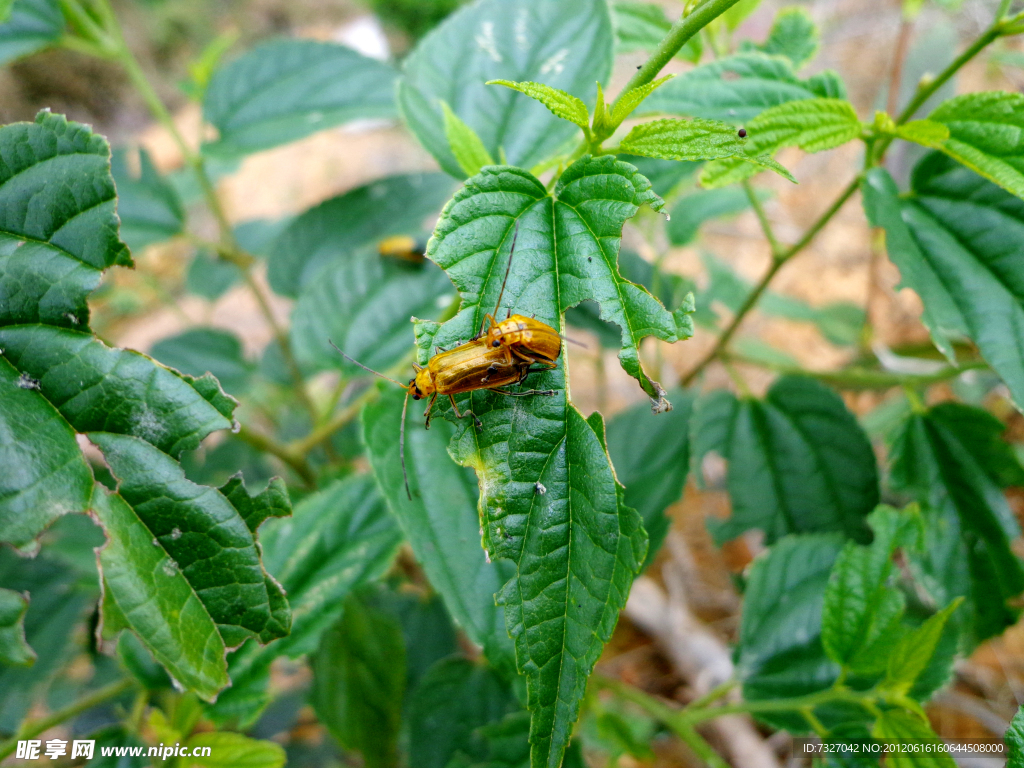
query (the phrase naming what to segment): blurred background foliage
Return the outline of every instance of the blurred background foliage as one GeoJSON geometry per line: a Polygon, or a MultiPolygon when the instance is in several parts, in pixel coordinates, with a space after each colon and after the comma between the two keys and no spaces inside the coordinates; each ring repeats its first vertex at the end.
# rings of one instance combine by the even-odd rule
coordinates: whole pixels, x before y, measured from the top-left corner
{"type": "MultiPolygon", "coordinates": [[[[152,125],[146,106],[116,65],[64,50],[47,50],[0,69],[0,123],[32,119],[41,106],[94,125],[115,147],[113,170],[122,198],[123,237],[135,253],[136,271],[110,270],[91,301],[98,336],[147,353],[188,374],[212,372],[241,403],[239,420],[263,425],[282,442],[302,438],[314,424],[292,387],[288,366],[235,266],[216,257],[216,224],[200,203],[200,193],[168,133],[152,125]]],[[[335,698],[347,681],[314,674],[318,668],[341,674],[357,656],[387,680],[375,716],[388,722],[453,704],[416,695],[427,674],[472,684],[480,698],[452,717],[463,723],[497,721],[514,736],[523,732],[512,688],[463,660],[435,666],[467,646],[406,545],[392,565],[388,557],[401,540],[392,523],[359,530],[369,517],[344,521],[379,546],[378,581],[349,598],[343,624],[330,629],[309,663],[282,657],[266,670],[253,665],[254,690],[269,677],[271,702],[256,720],[231,707],[247,693],[239,683],[207,717],[284,745],[290,766],[355,765],[338,742],[363,750],[408,748],[408,744],[360,744],[335,698]],[[392,645],[356,647],[367,625],[392,645]]],[[[732,364],[708,370],[704,388],[741,386],[761,395],[779,371],[887,364],[923,371],[940,359],[921,324],[918,298],[896,288],[899,279],[854,206],[843,211],[831,227],[770,290],[733,348],[732,364]]],[[[424,237],[455,184],[393,118],[330,130],[247,158],[213,157],[208,161],[241,247],[261,260],[296,220],[317,216],[346,233],[345,248],[373,251],[395,217],[406,213],[424,237]],[[340,225],[333,209],[303,212],[322,201],[356,212],[340,225]],[[376,209],[360,238],[350,232],[376,209]]],[[[656,534],[669,540],[648,576],[724,649],[739,632],[739,588],[765,540],[749,532],[716,549],[707,530],[729,513],[725,468],[709,459],[704,487],[660,487],[650,467],[666,458],[687,467],[690,450],[668,420],[631,455],[616,456],[616,445],[648,434],[641,394],[614,361],[619,336],[585,303],[567,318],[587,349],[574,350],[574,399],[610,418],[609,439],[620,478],[636,477],[634,507],[671,511],[656,534]]],[[[115,4],[131,46],[189,141],[203,140],[197,104],[214,68],[271,36],[286,35],[344,42],[368,54],[398,59],[459,4],[456,0],[140,0],[115,4]]],[[[35,595],[25,630],[40,659],[31,669],[0,669],[0,734],[12,734],[25,716],[53,711],[131,671],[181,729],[190,705],[128,633],[120,639],[114,657],[99,653],[93,635],[98,594],[93,548],[104,539],[84,517],[65,517],[45,532],[41,555],[27,562],[0,548],[0,584],[35,595]]],[[[691,289],[698,295],[697,339],[675,347],[650,343],[643,353],[664,382],[679,381],[712,342],[712,330],[738,309],[768,256],[749,202],[740,189],[699,190],[693,165],[634,158],[670,205],[670,220],[646,210],[626,227],[621,271],[674,308],[691,289]]],[[[901,3],[820,0],[802,3],[821,28],[820,53],[802,77],[833,67],[841,72],[860,114],[906,100],[924,75],[941,69],[991,15],[991,2],[928,3],[909,25],[901,3]],[[906,59],[894,76],[889,53],[905,44],[906,59]]],[[[1024,697],[1024,631],[1015,626],[959,663],[954,684],[928,707],[933,726],[945,738],[989,735],[999,730],[1024,697]]],[[[655,721],[622,700],[593,696],[579,731],[591,764],[679,766],[697,764],[655,721]]],[[[289,274],[269,278],[274,316],[301,329],[295,355],[322,411],[354,400],[362,386],[338,375],[331,350],[311,341],[346,325],[323,309],[345,304],[343,297],[306,292],[295,302],[289,274]]],[[[840,186],[857,153],[846,147],[828,155],[784,155],[802,185],[770,179],[757,192],[781,235],[794,240],[840,186]]],[[[219,487],[241,469],[252,488],[287,473],[298,519],[315,520],[319,495],[303,508],[309,488],[276,458],[236,435],[220,433],[182,459],[190,480],[219,487]]],[[[687,700],[692,682],[644,619],[623,619],[598,668],[655,694],[687,700]]],[[[930,390],[932,402],[955,398],[986,407],[1000,419],[1018,455],[1024,455],[1024,422],[995,376],[971,370],[930,390]]],[[[73,721],[70,734],[103,733],[112,745],[139,738],[122,730],[125,719],[150,739],[162,733],[145,700],[127,693],[73,721]]],[[[1024,87],[1024,54],[1015,38],[968,66],[945,92],[1024,87]]],[[[321,490],[365,467],[358,422],[354,420],[309,452],[321,490]]],[[[844,404],[857,416],[877,451],[910,406],[902,390],[845,392],[844,404]]],[[[742,25],[736,36],[763,41],[782,3],[766,0],[742,25]]],[[[444,277],[407,264],[385,263],[387,274],[414,274],[428,303],[445,290],[444,277]]],[[[645,57],[643,46],[622,38],[612,82],[621,86],[645,57]]],[[[923,152],[902,144],[888,165],[902,182],[923,152]]],[[[763,728],[753,733],[766,753],[786,753],[786,741],[763,728]]],[[[271,558],[287,559],[284,523],[263,544],[271,558]]],[[[459,736],[481,755],[500,741],[500,733],[484,745],[468,724],[459,736]]],[[[693,396],[678,392],[672,419],[688,420],[693,396]]],[[[310,521],[313,538],[344,537],[345,530],[321,531],[310,521]]],[[[1010,489],[1012,511],[1021,518],[1024,496],[1010,489]]],[[[405,318],[394,329],[395,344],[408,342],[405,318]]],[[[438,734],[428,731],[400,736],[424,744],[438,734]]],[[[708,736],[718,746],[732,738],[724,727],[708,736]]],[[[684,56],[669,68],[680,73],[691,68],[684,56]]],[[[309,258],[301,239],[289,246],[309,258]]],[[[302,573],[290,592],[301,595],[302,573]]]]}

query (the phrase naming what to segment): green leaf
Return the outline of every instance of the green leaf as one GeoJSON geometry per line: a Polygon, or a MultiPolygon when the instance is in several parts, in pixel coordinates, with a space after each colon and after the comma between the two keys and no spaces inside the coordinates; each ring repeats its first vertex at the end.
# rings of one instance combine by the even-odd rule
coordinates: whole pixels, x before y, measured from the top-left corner
{"type": "Polygon", "coordinates": [[[186,374],[199,377],[207,373],[213,374],[227,391],[240,394],[246,390],[253,371],[253,365],[244,359],[241,341],[234,333],[218,329],[197,327],[157,342],[152,349],[152,356],[164,364],[186,374]]]}
{"type": "Polygon", "coordinates": [[[1024,404],[1024,344],[1018,331],[1024,321],[1024,296],[1016,265],[1024,248],[1024,203],[939,154],[933,152],[916,165],[912,180],[913,196],[901,198],[893,181],[884,170],[876,169],[868,173],[863,186],[865,209],[873,225],[885,227],[887,252],[900,270],[903,287],[911,287],[925,303],[923,319],[937,347],[954,363],[953,341],[964,336],[974,341],[987,361],[1008,385],[1012,399],[1020,406],[1024,404]]]}
{"type": "Polygon", "coordinates": [[[464,174],[448,146],[440,102],[448,103],[457,116],[478,134],[490,156],[527,169],[551,157],[578,129],[553,116],[544,106],[510,90],[485,86],[485,82],[499,79],[540,83],[582,99],[585,104],[593,105],[594,81],[608,82],[613,56],[613,34],[608,4],[603,0],[582,0],[569,4],[552,0],[478,0],[459,9],[425,37],[405,60],[398,91],[398,101],[406,123],[445,171],[459,178],[464,174]]]}
{"type": "Polygon", "coordinates": [[[64,20],[59,3],[54,0],[14,0],[9,9],[10,15],[5,19],[0,18],[0,65],[50,46],[56,44],[64,30],[64,20]]]}
{"type": "Polygon", "coordinates": [[[253,739],[238,733],[224,732],[206,732],[192,735],[186,743],[194,755],[197,748],[209,748],[210,756],[186,758],[188,763],[206,768],[282,768],[286,763],[285,750],[278,744],[271,741],[253,739]]]}
{"type": "Polygon", "coordinates": [[[346,600],[341,620],[323,636],[320,646],[312,659],[313,685],[310,698],[320,720],[345,748],[361,752],[367,768],[388,768],[396,764],[398,732],[401,724],[402,701],[405,688],[405,649],[400,626],[390,616],[367,605],[355,595],[346,600]]]}
{"type": "Polygon", "coordinates": [[[838,676],[839,667],[825,656],[821,643],[822,613],[830,572],[843,546],[843,538],[837,534],[811,534],[785,537],[752,563],[745,592],[737,656],[737,674],[743,682],[743,696],[747,700],[771,699],[805,694],[828,687],[838,676]]]}
{"type": "Polygon", "coordinates": [[[0,344],[7,359],[24,374],[39,382],[40,393],[53,403],[76,431],[115,431],[140,437],[173,457],[193,448],[210,432],[231,427],[230,415],[236,402],[225,395],[213,377],[193,379],[158,365],[146,356],[130,351],[109,348],[89,333],[27,324],[0,328],[0,344]]]}
{"type": "Polygon", "coordinates": [[[118,238],[115,211],[115,187],[110,175],[110,149],[104,138],[91,132],[89,128],[44,110],[38,114],[34,123],[15,123],[0,128],[0,146],[6,161],[0,169],[0,232],[15,237],[49,243],[85,266],[101,270],[113,265],[132,265],[128,249],[118,238]]]}
{"type": "Polygon", "coordinates": [[[344,601],[353,589],[380,578],[390,566],[402,538],[370,476],[356,475],[333,483],[297,504],[290,519],[269,522],[261,536],[265,568],[286,588],[292,607],[293,621],[291,634],[268,649],[271,658],[283,654],[296,657],[314,650],[322,633],[337,619],[344,601]]]}
{"type": "Polygon", "coordinates": [[[734,30],[760,6],[761,0],[740,0],[722,13],[722,20],[730,31],[734,30]]]}
{"type": "Polygon", "coordinates": [[[949,138],[938,147],[952,158],[1020,198],[1024,198],[1024,95],[1002,91],[991,91],[966,94],[952,98],[942,104],[929,115],[929,120],[940,123],[949,129],[949,138]]]}
{"type": "Polygon", "coordinates": [[[232,687],[221,693],[210,713],[216,723],[249,727],[271,700],[267,690],[270,664],[280,656],[295,658],[315,651],[325,631],[339,619],[346,598],[359,587],[377,580],[389,569],[402,539],[399,531],[371,477],[365,474],[334,481],[318,492],[309,495],[296,505],[292,517],[282,520],[270,520],[261,532],[260,540],[265,568],[279,581],[287,593],[292,612],[291,633],[262,649],[251,641],[230,656],[229,665],[232,687]]]}
{"type": "MultiPolygon", "coordinates": [[[[785,146],[796,146],[807,152],[819,152],[834,148],[860,137],[863,128],[851,104],[843,99],[813,98],[788,102],[769,108],[750,121],[746,129],[749,137],[748,153],[760,156],[769,156],[785,146]]],[[[734,158],[709,163],[701,172],[701,181],[705,187],[711,188],[742,180],[754,175],[759,169],[734,158]]]]}
{"type": "Polygon", "coordinates": [[[93,501],[93,510],[109,539],[100,554],[104,591],[104,618],[118,617],[118,627],[103,627],[106,633],[132,627],[154,656],[180,684],[210,700],[229,683],[224,655],[224,643],[213,620],[188,581],[162,546],[153,546],[151,533],[129,505],[118,496],[98,486],[93,501]],[[124,613],[132,614],[131,624],[124,613]]]}
{"type": "Polygon", "coordinates": [[[86,298],[99,282],[101,270],[115,264],[131,264],[127,248],[118,240],[114,182],[110,176],[108,144],[85,127],[42,111],[35,122],[0,127],[0,152],[8,161],[0,170],[0,347],[4,351],[0,377],[10,391],[3,402],[20,408],[19,424],[7,424],[11,414],[0,407],[0,417],[12,452],[10,463],[33,461],[5,483],[0,512],[13,523],[4,530],[21,547],[60,514],[85,510],[91,474],[79,450],[72,447],[75,431],[119,432],[142,437],[167,454],[195,447],[212,430],[229,427],[234,404],[211,377],[194,380],[167,370],[141,354],[108,348],[89,332],[86,298]]]}
{"type": "Polygon", "coordinates": [[[947,621],[963,600],[958,597],[944,609],[930,617],[915,630],[902,637],[889,656],[886,674],[881,686],[900,695],[908,694],[927,667],[935,652],[947,621]]]}
{"type": "Polygon", "coordinates": [[[670,394],[674,409],[666,414],[653,414],[647,405],[641,404],[619,413],[608,423],[607,434],[608,450],[619,481],[626,487],[625,504],[639,512],[650,540],[644,567],[648,566],[654,559],[669,530],[670,518],[665,514],[667,507],[681,498],[689,467],[689,423],[694,397],[690,392],[674,389],[670,394]]]}
{"type": "Polygon", "coordinates": [[[206,90],[203,102],[203,117],[219,131],[218,141],[204,146],[204,152],[220,155],[240,155],[280,145],[358,118],[394,117],[396,113],[393,94],[395,71],[388,65],[362,55],[347,47],[313,40],[281,39],[259,45],[215,72],[206,90]]]}
{"type": "Polygon", "coordinates": [[[787,375],[775,381],[764,400],[738,399],[726,390],[717,390],[697,400],[691,424],[692,454],[696,469],[707,452],[714,450],[729,462],[727,483],[732,503],[732,516],[713,532],[718,541],[729,540],[752,528],[763,530],[769,543],[790,533],[837,531],[857,540],[865,535],[865,516],[878,504],[879,492],[875,457],[865,434],[837,394],[812,379],[787,375]]]}
{"type": "Polygon", "coordinates": [[[767,155],[749,155],[746,142],[731,125],[718,121],[696,118],[688,121],[671,119],[653,121],[635,126],[619,145],[622,151],[655,158],[690,161],[735,158],[754,167],[773,170],[791,181],[796,181],[788,171],[767,155]]]}
{"type": "Polygon", "coordinates": [[[562,90],[538,82],[517,82],[501,79],[489,80],[485,85],[501,85],[524,94],[544,105],[555,116],[572,123],[589,132],[589,113],[586,104],[580,99],[562,90]]]}
{"type": "Polygon", "coordinates": [[[1024,590],[1024,567],[1009,545],[1021,533],[1001,488],[1008,462],[1016,463],[1009,445],[1001,440],[1003,425],[982,409],[950,402],[938,405],[923,413],[913,413],[905,420],[891,447],[891,483],[894,490],[906,492],[922,504],[925,521],[925,547],[911,559],[925,576],[920,582],[938,605],[947,605],[959,596],[966,598],[965,610],[956,615],[965,644],[972,645],[998,634],[1017,619],[1020,611],[1009,603],[1024,590]]]}
{"type": "Polygon", "coordinates": [[[649,183],[629,165],[605,156],[597,158],[585,157],[568,168],[560,178],[552,196],[535,177],[517,168],[494,168],[469,181],[445,208],[427,255],[444,269],[463,295],[462,310],[432,342],[443,347],[475,336],[485,313],[492,312],[501,287],[507,255],[513,223],[487,223],[487,216],[511,217],[520,222],[516,266],[509,278],[504,305],[521,314],[533,314],[559,325],[553,317],[587,298],[602,304],[602,319],[617,324],[622,331],[622,349],[618,356],[625,371],[638,380],[651,398],[661,398],[660,386],[648,378],[640,366],[637,344],[647,334],[672,342],[678,338],[677,322],[648,292],[620,277],[616,264],[622,223],[644,203],[659,210],[662,201],[650,191],[649,183]],[[461,261],[466,253],[480,253],[486,244],[488,259],[495,264],[481,282],[479,264],[461,261]],[[541,295],[557,296],[556,307],[542,304],[541,295]],[[564,232],[557,239],[565,245],[556,249],[556,231],[564,232]],[[505,198],[497,199],[493,192],[507,193],[505,198]],[[604,208],[598,215],[596,202],[601,201],[604,208]],[[535,224],[543,229],[528,231],[535,224]]]}
{"type": "Polygon", "coordinates": [[[480,545],[480,519],[476,510],[477,484],[472,473],[453,464],[446,450],[455,429],[445,421],[435,422],[429,432],[413,421],[405,426],[405,458],[412,500],[406,496],[399,451],[399,438],[403,396],[400,390],[388,388],[377,402],[370,405],[363,412],[364,443],[379,486],[383,491],[432,587],[440,593],[452,617],[472,642],[482,647],[491,664],[511,677],[515,676],[514,648],[505,628],[505,620],[494,601],[495,594],[512,575],[513,569],[503,562],[488,562],[480,545]]]}
{"type": "Polygon", "coordinates": [[[31,666],[0,666],[0,728],[6,733],[14,733],[54,676],[74,655],[71,632],[67,628],[78,626],[86,610],[95,600],[95,585],[90,589],[83,584],[79,575],[62,560],[51,557],[47,547],[31,560],[21,557],[8,547],[0,547],[0,584],[13,591],[32,596],[24,617],[25,640],[38,657],[31,666]]]}
{"type": "Polygon", "coordinates": [[[439,173],[397,175],[384,178],[330,199],[308,210],[293,220],[269,248],[268,279],[273,289],[283,296],[296,297],[301,289],[311,283],[314,277],[325,264],[341,256],[351,256],[358,250],[392,235],[417,235],[422,232],[424,219],[437,214],[451,195],[453,185],[450,179],[439,173]]]}
{"type": "Polygon", "coordinates": [[[769,55],[781,55],[790,60],[794,68],[798,70],[815,57],[820,44],[820,34],[809,13],[802,7],[792,7],[781,10],[776,17],[768,36],[762,44],[753,47],[769,55]]]}
{"type": "MultiPolygon", "coordinates": [[[[91,471],[77,444],[74,432],[57,411],[35,388],[34,380],[21,374],[0,355],[0,457],[0,465],[5,468],[0,480],[0,541],[19,547],[29,546],[39,534],[61,515],[87,511],[93,483],[91,471]]],[[[0,292],[6,282],[0,276],[0,292]]]]}
{"type": "Polygon", "coordinates": [[[192,260],[186,273],[185,286],[189,292],[202,297],[210,301],[215,301],[234,285],[240,281],[242,274],[238,266],[218,258],[204,249],[199,249],[192,260]]]}
{"type": "Polygon", "coordinates": [[[265,643],[289,633],[290,613],[280,586],[263,569],[250,522],[255,525],[271,513],[287,514],[287,499],[279,485],[266,495],[250,499],[235,483],[225,487],[232,499],[210,488],[190,483],[174,461],[139,439],[107,433],[91,433],[88,438],[99,447],[119,486],[115,496],[98,489],[92,501],[110,541],[101,554],[106,599],[112,601],[123,618],[172,676],[207,699],[227,682],[223,650],[239,645],[251,635],[265,643]],[[173,626],[180,613],[182,627],[173,626]]]}
{"type": "Polygon", "coordinates": [[[408,354],[410,337],[409,317],[414,316],[434,317],[453,299],[450,281],[433,264],[409,265],[394,259],[382,258],[375,249],[367,248],[350,254],[340,254],[321,268],[299,295],[293,314],[290,334],[294,353],[302,368],[311,371],[341,369],[351,374],[359,371],[358,367],[347,361],[331,346],[332,342],[361,363],[377,370],[386,370],[408,354]]]}
{"type": "MultiPolygon", "coordinates": [[[[877,675],[884,670],[894,644],[902,635],[901,620],[905,606],[904,594],[890,584],[893,568],[892,558],[897,547],[901,546],[901,529],[908,527],[910,515],[882,505],[868,517],[875,537],[870,546],[860,546],[853,542],[847,543],[833,568],[825,595],[822,625],[822,643],[829,657],[854,674],[877,675]]],[[[930,653],[921,662],[927,664],[930,653]]]]}
{"type": "MultiPolygon", "coordinates": [[[[569,740],[587,677],[612,630],[631,583],[647,551],[646,537],[636,512],[625,507],[598,430],[567,401],[564,364],[530,377],[523,387],[555,390],[555,396],[515,397],[479,390],[459,398],[484,424],[480,429],[463,423],[448,451],[459,463],[476,469],[481,490],[479,507],[484,526],[484,544],[492,558],[513,560],[517,573],[498,594],[515,644],[518,669],[526,674],[529,707],[532,713],[532,759],[535,765],[558,766],[569,740]]],[[[585,299],[601,302],[603,317],[623,329],[622,363],[662,408],[662,389],[641,372],[635,344],[647,334],[670,340],[678,338],[678,321],[647,293],[619,276],[616,264],[622,224],[644,203],[659,205],[647,182],[629,165],[605,156],[581,159],[564,171],[551,194],[530,173],[510,167],[492,167],[468,182],[446,207],[427,252],[446,271],[463,296],[461,312],[439,328],[421,328],[418,340],[423,361],[435,344],[443,348],[476,335],[485,314],[492,311],[501,287],[514,228],[518,225],[516,260],[504,294],[508,308],[562,330],[561,313],[585,299]]]]}
{"type": "Polygon", "coordinates": [[[458,752],[467,753],[473,751],[473,732],[478,728],[500,720],[506,715],[519,709],[517,701],[505,681],[488,668],[461,658],[449,658],[438,662],[427,672],[410,701],[407,715],[410,743],[414,746],[417,768],[445,768],[458,752]]]}
{"type": "MultiPolygon", "coordinates": [[[[617,101],[610,115],[610,122],[613,129],[619,125],[624,120],[656,89],[672,79],[675,75],[668,75],[651,82],[624,92],[617,101]]],[[[610,135],[612,131],[607,133],[610,135]]]]}
{"type": "Polygon", "coordinates": [[[441,101],[444,116],[445,132],[451,151],[463,172],[468,176],[472,176],[476,174],[485,166],[494,164],[494,160],[490,156],[476,132],[462,121],[458,116],[453,113],[447,103],[441,101]]]}
{"type": "Polygon", "coordinates": [[[683,181],[691,177],[702,165],[698,162],[674,161],[657,159],[625,154],[618,154],[619,159],[629,163],[634,166],[651,182],[654,192],[667,200],[683,181]]]}
{"type": "MultiPolygon", "coordinates": [[[[670,242],[675,246],[687,245],[695,239],[701,226],[707,221],[740,213],[750,208],[750,200],[745,191],[739,188],[715,189],[695,192],[681,197],[673,208],[666,230],[670,242]]],[[[765,190],[757,190],[757,196],[763,201],[771,194],[765,190]]]]}
{"type": "Polygon", "coordinates": [[[814,98],[846,98],[845,88],[835,73],[828,71],[807,79],[799,79],[787,58],[752,51],[735,54],[701,66],[675,78],[647,99],[642,110],[644,114],[663,113],[721,120],[737,125],[744,124],[766,109],[786,102],[814,98]]]}
{"type": "Polygon", "coordinates": [[[6,22],[10,15],[14,0],[0,0],[0,24],[6,22]]]}
{"type": "Polygon", "coordinates": [[[8,589],[0,588],[0,664],[11,666],[28,666],[36,662],[36,654],[26,642],[24,620],[29,602],[25,595],[8,589]]]}
{"type": "Polygon", "coordinates": [[[795,146],[807,152],[819,152],[834,148],[860,137],[862,126],[851,104],[844,99],[826,98],[814,98],[804,100],[792,101],[767,109],[752,120],[747,127],[754,151],[768,153],[787,146],[795,146]]]}
{"type": "MultiPolygon", "coordinates": [[[[640,50],[653,51],[671,29],[672,23],[666,16],[663,8],[653,3],[639,2],[619,2],[612,5],[613,18],[615,30],[615,45],[617,53],[627,53],[640,50]]],[[[701,35],[693,35],[675,56],[696,64],[704,53],[701,35]]]]}
{"type": "Polygon", "coordinates": [[[118,198],[117,211],[121,223],[120,236],[132,251],[140,250],[150,244],[169,239],[183,232],[185,221],[185,211],[174,187],[158,173],[146,149],[138,149],[139,174],[135,174],[129,167],[127,152],[122,149],[112,155],[111,170],[117,189],[118,198]]]}
{"type": "Polygon", "coordinates": [[[1008,759],[1006,764],[1007,768],[1022,768],[1024,764],[1024,707],[1020,707],[1013,717],[1004,737],[1006,742],[1008,759]]]}
{"type": "Polygon", "coordinates": [[[881,122],[876,115],[876,129],[882,121],[881,131],[902,139],[920,144],[926,147],[941,149],[950,134],[949,128],[940,123],[930,120],[916,120],[898,126],[886,114],[881,122]]]}
{"type": "Polygon", "coordinates": [[[955,768],[957,764],[946,749],[941,747],[942,742],[920,715],[903,710],[893,709],[881,713],[872,727],[871,735],[878,740],[892,742],[909,742],[934,747],[917,753],[890,752],[886,758],[886,765],[891,768],[955,768]]]}
{"type": "Polygon", "coordinates": [[[442,600],[436,593],[428,595],[416,594],[398,584],[394,590],[379,582],[360,593],[370,604],[380,608],[399,621],[401,626],[406,649],[407,692],[413,692],[430,669],[442,660],[461,653],[464,648],[442,600]]]}

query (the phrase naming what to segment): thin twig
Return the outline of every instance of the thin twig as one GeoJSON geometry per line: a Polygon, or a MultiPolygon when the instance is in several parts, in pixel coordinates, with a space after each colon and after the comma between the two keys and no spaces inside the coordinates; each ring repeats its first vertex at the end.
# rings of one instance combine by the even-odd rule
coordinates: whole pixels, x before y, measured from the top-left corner
{"type": "Polygon", "coordinates": [[[903,70],[907,53],[909,49],[909,44],[913,23],[910,19],[904,17],[901,22],[896,44],[889,82],[887,98],[887,114],[894,114],[898,108],[903,70]]]}
{"type": "Polygon", "coordinates": [[[834,371],[815,371],[796,366],[781,365],[731,353],[722,353],[722,359],[769,369],[778,373],[808,376],[840,389],[849,390],[881,390],[903,386],[925,386],[953,379],[967,371],[987,369],[989,365],[983,361],[966,362],[958,366],[946,366],[933,373],[923,374],[914,374],[875,370],[857,367],[834,371]]]}
{"type": "Polygon", "coordinates": [[[769,269],[749,293],[729,324],[716,341],[715,345],[683,379],[682,384],[687,386],[712,362],[722,354],[747,315],[756,305],[772,280],[784,264],[805,248],[836,214],[856,191],[860,182],[859,175],[846,188],[829,208],[807,231],[798,242],[773,256],[769,269]]]}
{"type": "Polygon", "coordinates": [[[780,244],[775,235],[772,227],[765,210],[752,185],[749,180],[744,180],[742,183],[743,188],[757,217],[764,235],[770,246],[773,257],[777,256],[784,252],[784,247],[780,244]]]}
{"type": "Polygon", "coordinates": [[[206,171],[203,156],[190,147],[175,124],[172,116],[156,92],[128,44],[108,0],[99,0],[99,6],[107,20],[107,33],[118,47],[113,57],[123,68],[155,118],[167,130],[178,147],[186,164],[191,168],[199,183],[208,207],[217,221],[220,240],[217,250],[219,256],[241,268],[246,286],[254,296],[261,312],[280,347],[299,399],[315,424],[320,416],[307,390],[304,378],[292,351],[288,335],[274,316],[268,296],[252,275],[252,269],[255,259],[240,247],[222,204],[206,171]]]}
{"type": "Polygon", "coordinates": [[[274,455],[294,470],[308,486],[314,487],[316,478],[315,473],[306,458],[307,451],[300,452],[295,450],[290,446],[284,446],[278,443],[272,438],[258,431],[244,425],[239,428],[236,436],[244,442],[261,451],[274,455]]]}
{"type": "Polygon", "coordinates": [[[119,681],[112,683],[45,717],[25,723],[19,730],[16,735],[7,741],[0,744],[0,761],[16,751],[18,740],[26,740],[42,733],[95,707],[119,696],[137,686],[134,678],[125,678],[119,681]]]}
{"type": "Polygon", "coordinates": [[[740,0],[710,0],[677,21],[648,59],[632,77],[613,102],[609,111],[613,111],[625,93],[635,88],[648,84],[656,78],[664,67],[682,48],[692,37],[740,0]]]}

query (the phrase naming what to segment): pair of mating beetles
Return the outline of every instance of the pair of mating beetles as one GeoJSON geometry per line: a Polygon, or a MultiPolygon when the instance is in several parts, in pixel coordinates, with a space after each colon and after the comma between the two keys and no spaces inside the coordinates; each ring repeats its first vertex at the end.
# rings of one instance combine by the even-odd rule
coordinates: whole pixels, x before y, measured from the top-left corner
{"type": "Polygon", "coordinates": [[[460,413],[453,395],[483,389],[511,396],[554,395],[554,390],[532,390],[513,392],[501,388],[523,381],[529,373],[556,368],[562,339],[555,329],[536,319],[508,312],[507,318],[500,323],[496,319],[511,267],[518,231],[517,220],[510,249],[509,261],[493,315],[487,314],[479,332],[473,339],[447,351],[438,351],[424,367],[413,363],[416,375],[405,385],[365,366],[339,350],[345,358],[368,371],[401,386],[406,392],[400,427],[400,455],[407,494],[411,500],[404,455],[404,433],[406,412],[409,396],[416,400],[431,398],[425,413],[425,426],[429,428],[431,411],[438,395],[447,395],[457,418],[472,416],[478,427],[482,424],[470,410],[460,413]]]}

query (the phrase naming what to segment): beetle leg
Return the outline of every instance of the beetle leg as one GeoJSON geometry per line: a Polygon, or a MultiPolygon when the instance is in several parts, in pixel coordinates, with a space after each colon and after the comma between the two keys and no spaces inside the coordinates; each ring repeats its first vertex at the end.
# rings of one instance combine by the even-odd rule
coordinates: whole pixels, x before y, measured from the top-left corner
{"type": "Polygon", "coordinates": [[[527,354],[520,349],[515,349],[515,355],[521,360],[532,365],[534,364],[544,366],[542,370],[549,370],[557,367],[557,363],[543,358],[527,354]]]}
{"type": "Polygon", "coordinates": [[[429,429],[430,425],[431,413],[432,409],[437,397],[437,393],[435,392],[430,401],[426,410],[425,414],[425,429],[429,429]]]}
{"type": "Polygon", "coordinates": [[[453,395],[449,395],[450,401],[457,418],[463,418],[467,416],[472,416],[477,428],[481,428],[483,425],[479,418],[470,410],[466,410],[464,413],[460,413],[457,406],[453,395]]]}
{"type": "Polygon", "coordinates": [[[554,390],[530,390],[518,392],[514,392],[498,389],[492,389],[491,391],[502,394],[512,396],[520,396],[537,395],[552,396],[558,393],[554,390]]]}

